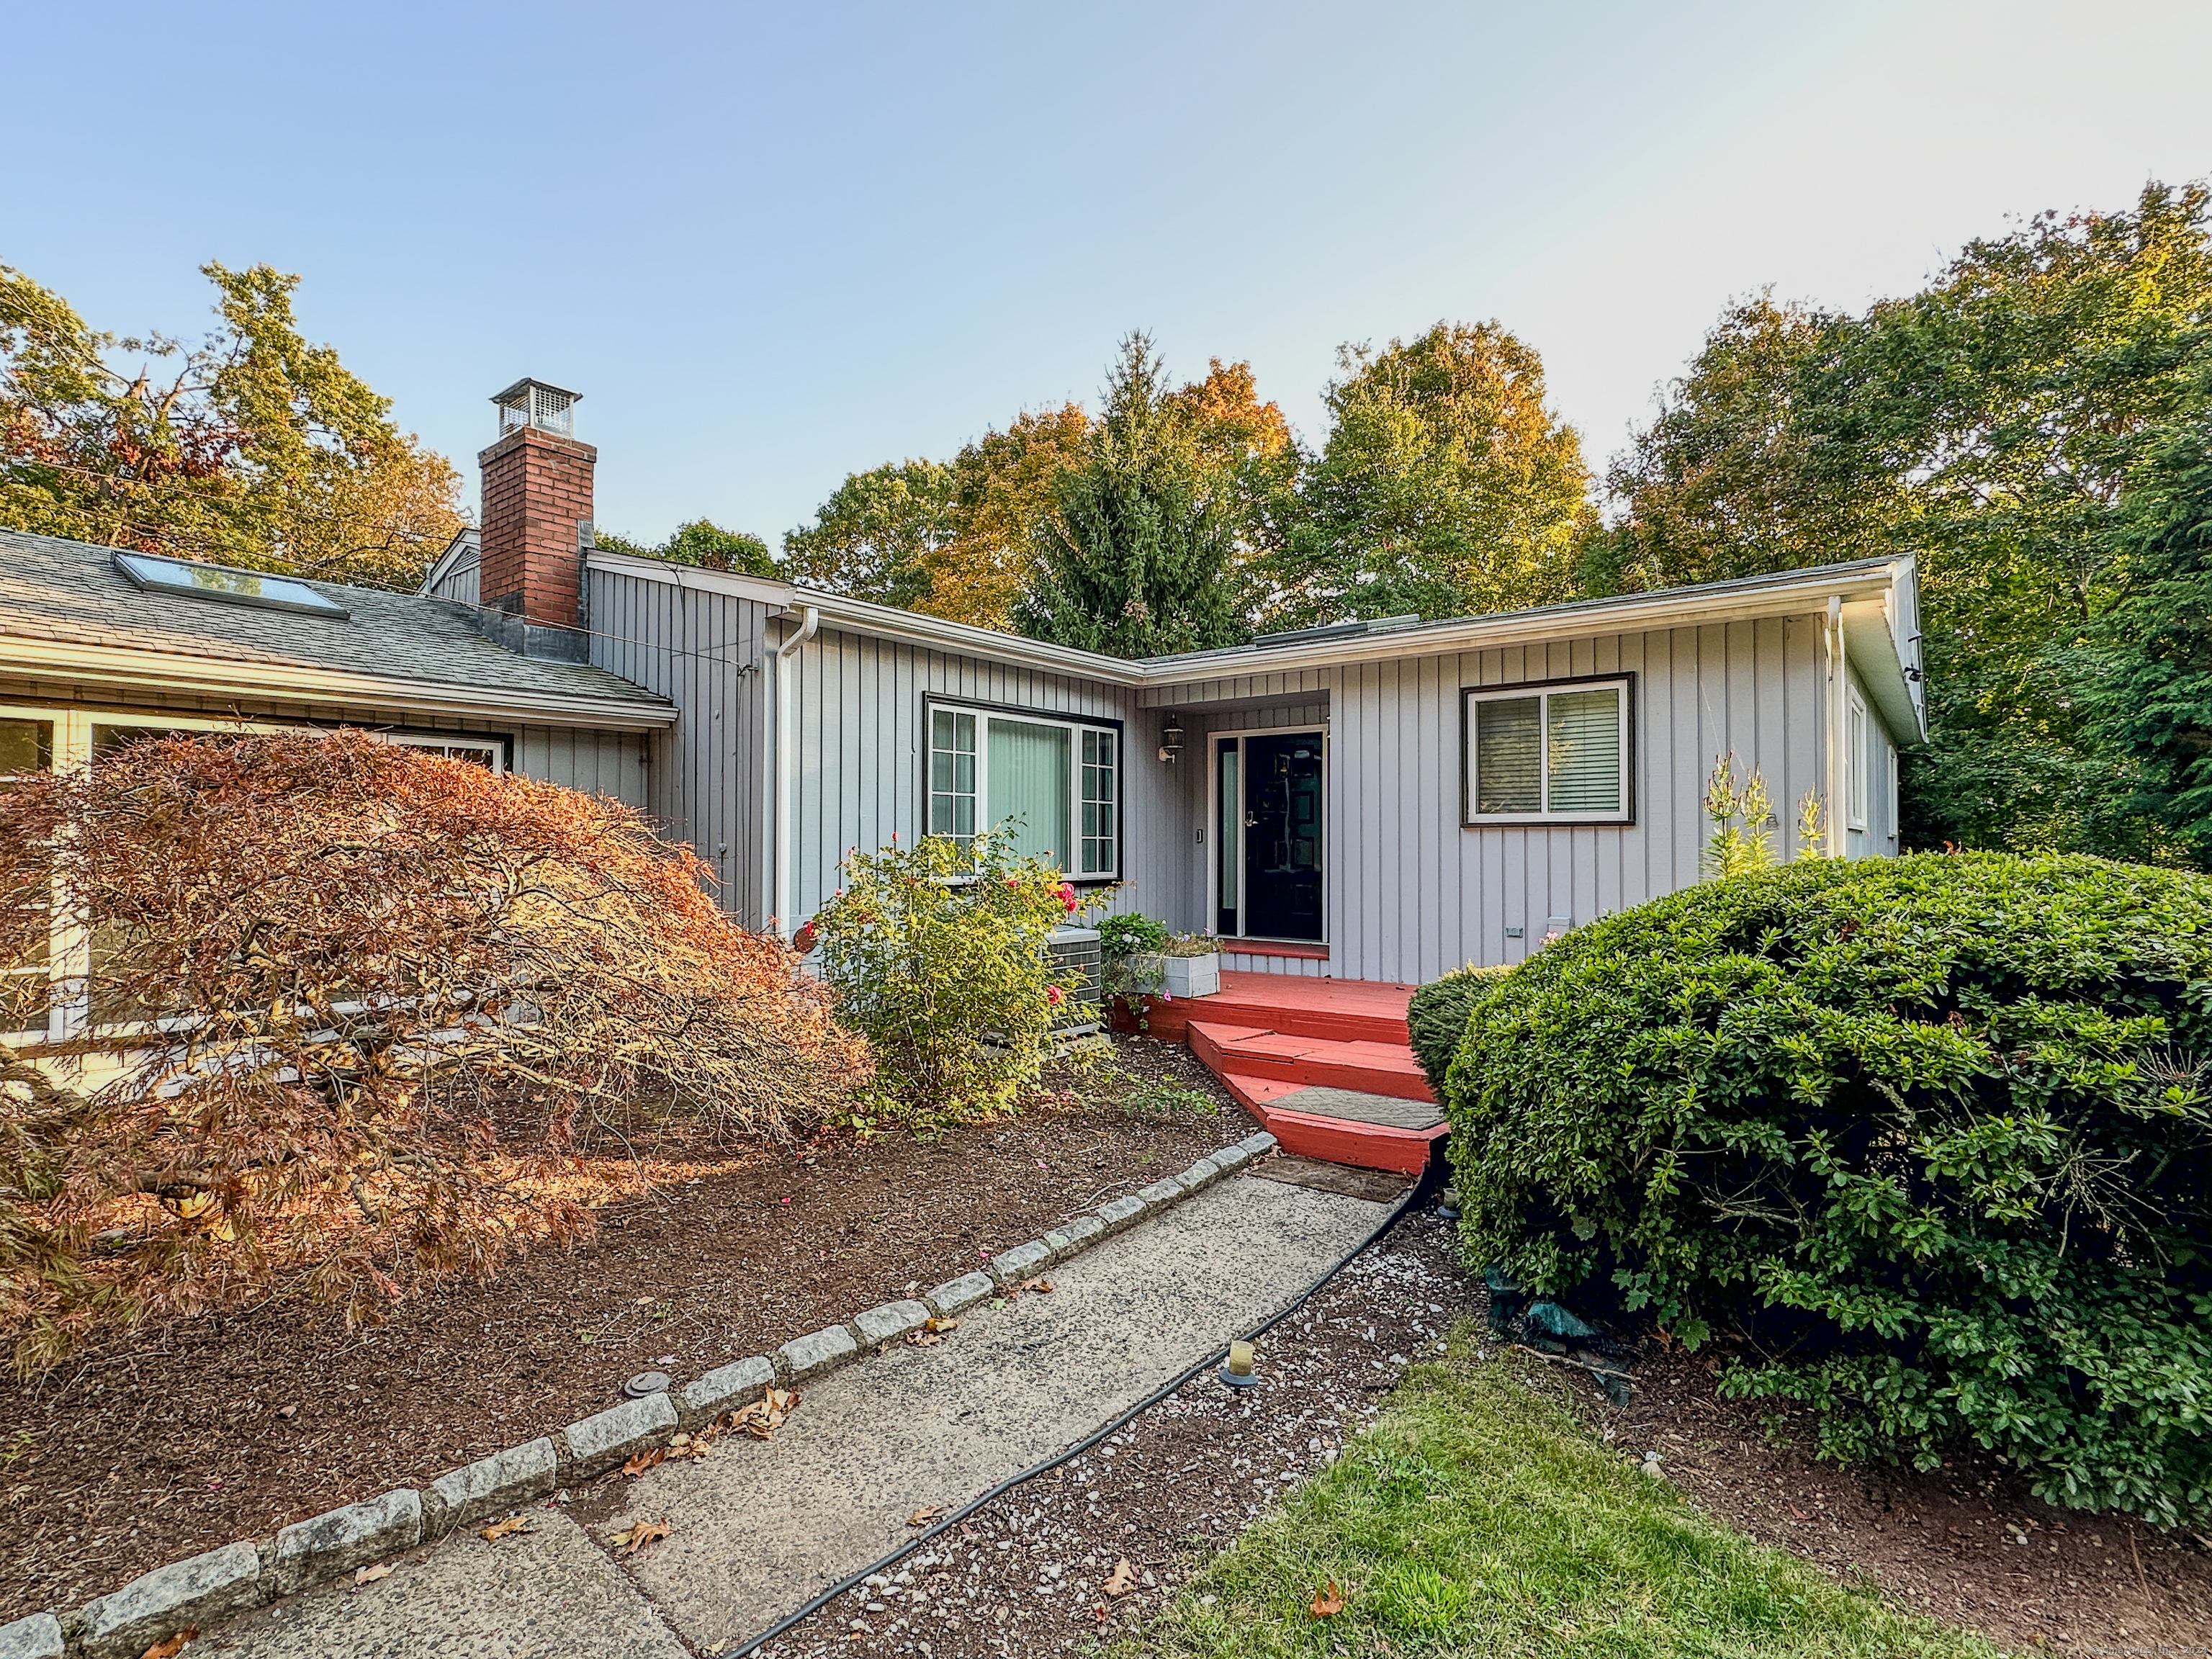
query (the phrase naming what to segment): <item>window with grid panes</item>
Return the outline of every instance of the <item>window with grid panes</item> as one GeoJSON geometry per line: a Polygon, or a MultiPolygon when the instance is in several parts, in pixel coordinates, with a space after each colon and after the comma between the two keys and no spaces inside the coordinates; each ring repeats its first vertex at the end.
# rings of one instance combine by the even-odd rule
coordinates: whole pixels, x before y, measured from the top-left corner
{"type": "MultiPolygon", "coordinates": [[[[0,962],[0,1032],[45,1034],[51,1008],[52,893],[50,882],[35,882],[31,885],[0,896],[0,903],[32,922],[28,948],[16,959],[0,962]]],[[[52,769],[54,726],[51,720],[0,717],[0,788],[18,779],[52,769]]]]}

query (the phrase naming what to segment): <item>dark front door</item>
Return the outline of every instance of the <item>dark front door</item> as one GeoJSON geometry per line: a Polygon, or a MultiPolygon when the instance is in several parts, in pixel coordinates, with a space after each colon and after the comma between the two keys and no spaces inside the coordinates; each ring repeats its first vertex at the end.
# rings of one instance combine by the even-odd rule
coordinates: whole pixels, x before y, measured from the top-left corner
{"type": "Polygon", "coordinates": [[[1243,934],[1263,939],[1320,941],[1323,937],[1323,797],[1322,742],[1318,732],[1249,737],[1243,738],[1243,934]]]}

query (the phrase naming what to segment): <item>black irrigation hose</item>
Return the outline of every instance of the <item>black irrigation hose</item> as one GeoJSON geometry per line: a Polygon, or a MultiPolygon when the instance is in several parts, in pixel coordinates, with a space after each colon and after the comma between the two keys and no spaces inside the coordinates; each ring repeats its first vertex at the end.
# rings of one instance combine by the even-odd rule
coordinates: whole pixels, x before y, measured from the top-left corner
{"type": "MultiPolygon", "coordinates": [[[[1226,1358],[1225,1345],[1194,1364],[1112,1419],[1060,1452],[998,1482],[979,1496],[921,1531],[890,1553],[822,1591],[762,1634],[732,1650],[728,1659],[741,1659],[754,1654],[836,1600],[892,1567],[979,1510],[1027,1482],[1053,1470],[1085,1452],[1226,1358]]],[[[1399,1203],[1364,1240],[1342,1256],[1295,1298],[1245,1334],[1242,1340],[1255,1340],[1303,1307],[1346,1266],[1382,1240],[1435,1183],[1426,1178],[1417,1180],[1399,1203]]]]}

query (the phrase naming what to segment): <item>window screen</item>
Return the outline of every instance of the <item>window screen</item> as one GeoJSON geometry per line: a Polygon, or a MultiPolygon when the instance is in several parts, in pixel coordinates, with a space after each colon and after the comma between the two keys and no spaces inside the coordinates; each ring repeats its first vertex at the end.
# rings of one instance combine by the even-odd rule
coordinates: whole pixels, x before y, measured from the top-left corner
{"type": "Polygon", "coordinates": [[[1474,706],[1477,730],[1477,810],[1478,814],[1534,813],[1543,810],[1539,738],[1540,698],[1530,697],[1480,701],[1474,706]]]}
{"type": "MultiPolygon", "coordinates": [[[[13,1033],[44,1032],[48,1024],[51,1003],[51,875],[42,860],[25,872],[28,878],[20,886],[0,892],[0,906],[8,910],[9,932],[27,940],[21,954],[0,959],[0,1031],[13,1033]]],[[[52,767],[53,724],[50,721],[16,718],[0,719],[0,781],[46,771],[52,767]]]]}
{"type": "Polygon", "coordinates": [[[1547,810],[1554,812],[1617,812],[1621,805],[1620,689],[1610,687],[1594,690],[1551,694],[1547,699],[1547,810]]]}

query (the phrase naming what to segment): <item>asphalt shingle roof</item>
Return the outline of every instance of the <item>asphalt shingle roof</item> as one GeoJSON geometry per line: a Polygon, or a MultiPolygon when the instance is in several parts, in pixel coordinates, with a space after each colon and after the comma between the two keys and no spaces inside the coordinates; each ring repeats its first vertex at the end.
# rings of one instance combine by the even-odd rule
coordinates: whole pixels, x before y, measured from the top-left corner
{"type": "Polygon", "coordinates": [[[479,633],[466,606],[434,598],[319,581],[306,584],[349,609],[344,620],[141,590],[114,567],[111,548],[0,529],[0,630],[9,636],[477,688],[495,702],[501,692],[629,700],[665,708],[665,700],[606,671],[593,666],[524,657],[479,633]]]}

